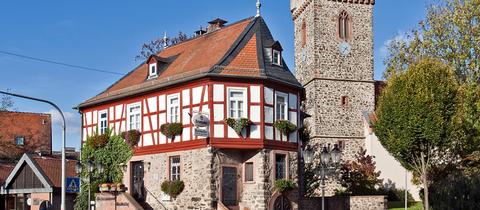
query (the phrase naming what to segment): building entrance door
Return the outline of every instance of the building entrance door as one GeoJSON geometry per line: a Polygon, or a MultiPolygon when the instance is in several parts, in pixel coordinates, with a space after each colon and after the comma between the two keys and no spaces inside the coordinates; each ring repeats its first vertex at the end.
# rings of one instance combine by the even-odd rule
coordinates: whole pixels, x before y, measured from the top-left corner
{"type": "Polygon", "coordinates": [[[222,170],[222,203],[226,206],[236,206],[238,205],[237,194],[237,169],[234,167],[223,167],[222,170]]]}
{"type": "Polygon", "coordinates": [[[144,192],[144,164],[141,160],[137,162],[132,162],[131,180],[132,186],[132,196],[136,201],[140,203],[145,201],[144,192]]]}

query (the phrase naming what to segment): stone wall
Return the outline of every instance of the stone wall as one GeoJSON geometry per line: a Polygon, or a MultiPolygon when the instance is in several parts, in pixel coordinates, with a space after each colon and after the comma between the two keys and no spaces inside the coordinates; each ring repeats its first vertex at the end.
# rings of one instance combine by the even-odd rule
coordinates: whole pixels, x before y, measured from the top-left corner
{"type": "MultiPolygon", "coordinates": [[[[352,160],[355,154],[360,148],[365,146],[365,140],[363,112],[370,112],[374,110],[375,103],[373,69],[373,5],[347,1],[311,0],[290,0],[295,8],[292,12],[295,29],[295,55],[296,77],[304,85],[306,93],[306,99],[303,104],[305,112],[312,116],[304,121],[309,126],[311,139],[310,144],[320,152],[323,145],[328,144],[339,144],[343,146],[343,160],[352,160]],[[351,33],[349,40],[341,40],[338,35],[338,15],[345,10],[349,16],[351,33]],[[351,45],[351,52],[347,55],[340,54],[339,45],[344,41],[351,45]],[[306,30],[306,41],[303,45],[303,35],[306,30]],[[347,103],[341,103],[345,96],[347,103]]],[[[341,187],[332,179],[327,182],[327,195],[332,195],[335,189],[341,187]]]]}
{"type": "MultiPolygon", "coordinates": [[[[211,163],[212,155],[207,148],[198,149],[183,151],[133,157],[131,161],[144,161],[145,165],[144,183],[146,190],[146,202],[154,209],[211,209],[215,198],[212,195],[212,185],[209,184],[212,182],[211,163]],[[180,178],[184,183],[185,187],[182,193],[174,200],[165,195],[161,190],[161,183],[166,180],[169,180],[169,158],[173,156],[180,156],[181,169],[180,178]],[[147,167],[150,162],[150,169],[147,167]]],[[[125,176],[125,183],[130,183],[129,176],[125,176]]]]}
{"type": "MultiPolygon", "coordinates": [[[[349,196],[345,197],[325,197],[325,209],[330,210],[387,210],[387,201],[385,196],[349,196]]],[[[320,210],[322,202],[321,198],[317,197],[313,198],[304,198],[302,201],[302,209],[315,210],[320,210]]]]}
{"type": "MultiPolygon", "coordinates": [[[[297,152],[263,149],[265,150],[250,150],[218,149],[204,148],[198,149],[133,157],[131,161],[143,161],[145,165],[144,174],[144,179],[146,195],[146,202],[154,209],[214,209],[221,204],[222,167],[235,167],[237,170],[237,192],[240,209],[259,210],[266,210],[272,199],[274,191],[274,154],[279,153],[287,155],[287,177],[297,183],[297,152]],[[165,180],[169,180],[169,156],[180,156],[181,161],[181,179],[185,184],[185,190],[173,201],[161,192],[161,183],[165,180]],[[252,162],[254,167],[254,180],[246,183],[244,175],[244,164],[247,162],[252,162]]],[[[298,209],[297,200],[297,196],[291,195],[293,210],[298,209]]],[[[130,175],[130,166],[123,181],[131,188],[129,173],[130,175]]]]}

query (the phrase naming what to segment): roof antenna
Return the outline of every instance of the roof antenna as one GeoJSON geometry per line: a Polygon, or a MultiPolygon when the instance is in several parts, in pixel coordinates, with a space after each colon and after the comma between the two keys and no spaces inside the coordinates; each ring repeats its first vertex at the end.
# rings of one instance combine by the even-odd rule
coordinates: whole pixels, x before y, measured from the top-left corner
{"type": "Polygon", "coordinates": [[[255,17],[259,17],[260,15],[260,9],[262,5],[261,6],[260,0],[257,0],[256,6],[257,8],[257,13],[255,17]]]}
{"type": "Polygon", "coordinates": [[[163,40],[164,44],[163,42],[163,47],[164,49],[168,47],[167,38],[167,33],[165,30],[163,40]]]}

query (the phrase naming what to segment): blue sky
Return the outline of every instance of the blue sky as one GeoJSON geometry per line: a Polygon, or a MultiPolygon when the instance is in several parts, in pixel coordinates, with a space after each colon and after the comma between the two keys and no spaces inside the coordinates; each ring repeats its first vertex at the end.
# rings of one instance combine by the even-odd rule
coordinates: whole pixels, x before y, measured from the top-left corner
{"type": "MultiPolygon", "coordinates": [[[[190,34],[201,26],[205,27],[207,21],[220,17],[232,22],[255,15],[255,0],[204,0],[162,1],[158,0],[132,1],[99,1],[95,0],[75,1],[52,0],[48,1],[30,1],[4,1],[0,8],[0,51],[5,51],[72,64],[122,73],[126,73],[140,63],[134,59],[143,43],[155,38],[163,36],[164,31],[172,35],[176,34],[180,31],[190,34]]],[[[13,92],[51,100],[58,104],[66,113],[68,131],[67,146],[79,147],[81,116],[71,108],[102,91],[121,76],[116,75],[80,70],[67,67],[43,63],[0,54],[0,91],[9,88],[13,92]]],[[[384,46],[388,41],[416,26],[425,15],[425,10],[428,0],[376,0],[374,21],[375,79],[381,79],[385,50],[384,46]]],[[[293,61],[293,27],[290,14],[288,0],[263,0],[262,15],[269,26],[275,38],[279,40],[284,48],[284,57],[290,69],[294,70],[293,61]]],[[[53,143],[55,151],[60,149],[60,137],[59,118],[49,106],[15,98],[15,106],[18,111],[39,112],[52,112],[54,121],[53,130],[53,143]]]]}

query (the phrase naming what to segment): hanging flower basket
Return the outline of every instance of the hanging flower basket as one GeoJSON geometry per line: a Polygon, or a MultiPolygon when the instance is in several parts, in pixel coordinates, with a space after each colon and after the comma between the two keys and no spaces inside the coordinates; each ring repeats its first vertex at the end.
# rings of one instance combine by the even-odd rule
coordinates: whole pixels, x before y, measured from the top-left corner
{"type": "Polygon", "coordinates": [[[108,142],[109,138],[109,134],[102,134],[100,135],[96,135],[92,136],[92,142],[95,149],[101,148],[101,147],[105,146],[108,142]]]}
{"type": "Polygon", "coordinates": [[[275,187],[276,191],[284,195],[289,193],[287,192],[289,192],[295,188],[295,183],[294,185],[293,181],[284,179],[280,179],[280,180],[275,181],[275,187]]]}
{"type": "Polygon", "coordinates": [[[231,118],[227,118],[226,120],[225,118],[225,123],[230,127],[235,130],[235,131],[239,136],[243,136],[241,134],[244,128],[245,128],[251,124],[251,122],[249,119],[245,118],[237,118],[239,119],[231,118]]]}
{"type": "Polygon", "coordinates": [[[132,147],[133,147],[137,146],[140,139],[141,134],[140,131],[136,130],[128,130],[130,131],[123,132],[122,131],[121,136],[125,139],[126,143],[132,147]]]}
{"type": "Polygon", "coordinates": [[[287,135],[288,135],[293,132],[297,129],[296,125],[287,120],[276,120],[274,124],[275,128],[279,130],[282,134],[287,135]]]}
{"type": "Polygon", "coordinates": [[[167,180],[161,183],[161,190],[166,194],[170,196],[175,199],[183,190],[184,188],[184,182],[180,180],[171,181],[167,180]]]}
{"type": "Polygon", "coordinates": [[[162,134],[169,138],[175,139],[174,138],[175,136],[183,134],[182,133],[183,129],[183,125],[180,123],[167,123],[162,125],[161,124],[160,130],[162,134]]]}

